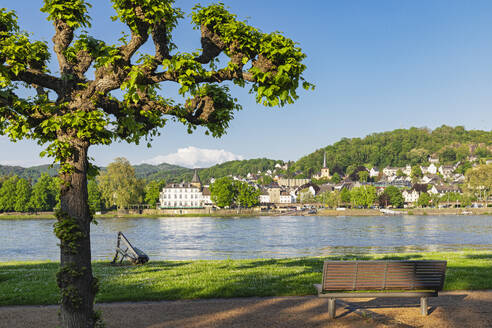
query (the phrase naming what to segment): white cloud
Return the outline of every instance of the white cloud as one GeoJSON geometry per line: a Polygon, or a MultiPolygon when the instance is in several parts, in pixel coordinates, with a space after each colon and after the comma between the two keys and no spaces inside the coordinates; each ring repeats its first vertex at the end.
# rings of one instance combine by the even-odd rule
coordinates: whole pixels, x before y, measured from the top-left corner
{"type": "Polygon", "coordinates": [[[208,167],[228,161],[245,159],[244,157],[221,149],[206,149],[191,146],[178,149],[176,153],[172,153],[167,155],[160,155],[145,161],[142,163],[155,164],[165,163],[178,165],[190,168],[201,167],[208,167]]]}
{"type": "Polygon", "coordinates": [[[6,160],[0,159],[0,165],[9,166],[20,166],[26,168],[34,166],[36,166],[48,164],[52,164],[52,161],[39,159],[41,160],[6,160]]]}
{"type": "Polygon", "coordinates": [[[0,165],[11,166],[25,166],[25,162],[18,160],[0,160],[0,165]]]}

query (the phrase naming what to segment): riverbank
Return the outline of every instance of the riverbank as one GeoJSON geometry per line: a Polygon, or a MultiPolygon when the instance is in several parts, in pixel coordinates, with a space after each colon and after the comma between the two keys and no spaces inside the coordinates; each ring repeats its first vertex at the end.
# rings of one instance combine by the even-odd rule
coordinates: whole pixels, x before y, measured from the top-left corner
{"type": "MultiPolygon", "coordinates": [[[[492,289],[492,251],[483,251],[465,250],[457,252],[402,253],[394,254],[337,256],[307,258],[192,261],[153,261],[141,266],[112,266],[107,262],[93,262],[94,275],[100,279],[101,289],[95,301],[100,302],[149,301],[246,297],[291,296],[315,295],[315,291],[311,284],[321,281],[322,266],[325,259],[340,260],[359,260],[392,259],[396,260],[427,259],[448,260],[448,266],[444,290],[477,290],[492,289]]],[[[0,296],[0,305],[36,305],[57,304],[59,297],[55,277],[59,264],[55,262],[1,262],[0,267],[0,282],[2,289],[0,296]]]]}
{"type": "MultiPolygon", "coordinates": [[[[436,216],[447,215],[492,215],[492,208],[411,208],[407,209],[392,209],[396,213],[401,213],[401,215],[410,215],[421,216],[432,215],[436,216]]],[[[329,209],[321,209],[314,215],[323,216],[380,216],[385,215],[378,209],[347,209],[343,210],[329,209]]]]}
{"type": "MultiPolygon", "coordinates": [[[[143,213],[127,213],[109,212],[95,216],[96,220],[101,219],[124,218],[154,218],[177,217],[223,217],[227,218],[244,217],[277,216],[287,215],[308,216],[383,216],[379,209],[350,209],[348,208],[344,210],[328,209],[320,209],[314,214],[310,214],[306,211],[286,212],[285,213],[274,211],[258,211],[218,210],[208,213],[174,214],[159,213],[155,210],[146,211],[143,213]]],[[[412,209],[396,209],[393,211],[406,215],[424,216],[429,215],[492,215],[492,208],[416,208],[412,209]]],[[[41,213],[0,213],[0,220],[53,220],[55,217],[53,212],[45,212],[41,213]]]]}

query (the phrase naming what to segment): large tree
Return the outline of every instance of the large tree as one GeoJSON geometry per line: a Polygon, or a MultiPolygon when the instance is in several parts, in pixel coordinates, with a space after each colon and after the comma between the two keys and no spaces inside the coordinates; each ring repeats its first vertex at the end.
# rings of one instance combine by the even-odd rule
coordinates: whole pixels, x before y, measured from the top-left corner
{"type": "Polygon", "coordinates": [[[475,167],[467,170],[465,176],[466,178],[465,187],[482,201],[485,200],[487,203],[491,190],[492,192],[492,165],[479,165],[475,167]]]}
{"type": "Polygon", "coordinates": [[[109,208],[115,206],[119,209],[129,208],[133,204],[141,204],[143,200],[143,182],[138,180],[135,174],[135,170],[127,159],[121,157],[116,159],[111,163],[109,164],[106,171],[101,173],[97,178],[99,185],[99,189],[106,208],[109,208]]]}
{"type": "Polygon", "coordinates": [[[93,310],[94,297],[98,289],[98,281],[92,276],[90,245],[90,224],[92,220],[88,204],[87,175],[96,173],[88,158],[89,147],[93,145],[107,145],[118,139],[137,144],[143,138],[149,143],[169,119],[182,122],[190,132],[203,125],[207,132],[218,138],[224,134],[235,112],[240,106],[221,82],[228,81],[242,87],[249,85],[258,102],[268,106],[291,104],[297,97],[296,91],[300,83],[307,89],[313,87],[301,78],[306,66],[301,61],[306,57],[296,43],[279,33],[263,33],[238,19],[220,4],[205,6],[196,5],[191,14],[192,24],[201,32],[201,49],[195,53],[177,52],[172,40],[172,33],[183,13],[179,8],[173,8],[173,0],[111,0],[116,13],[115,17],[128,27],[130,35],[114,45],[94,38],[81,28],[90,28],[89,3],[84,0],[45,0],[41,10],[54,25],[53,49],[58,65],[58,76],[49,72],[48,65],[51,55],[46,42],[31,40],[31,35],[18,27],[16,12],[0,9],[0,133],[8,135],[13,142],[27,137],[47,147],[42,154],[53,157],[60,165],[60,208],[55,226],[55,234],[60,240],[61,268],[56,278],[62,294],[60,315],[63,327],[94,327],[97,318],[93,310]],[[159,91],[159,85],[166,82],[179,84],[179,92],[186,100],[181,104],[164,97],[159,91]],[[142,46],[151,38],[153,43],[153,51],[147,54],[142,46]],[[33,94],[28,97],[20,89],[30,88],[33,94]],[[114,90],[121,90],[122,97],[114,97],[114,90]]]}
{"type": "Polygon", "coordinates": [[[19,180],[19,176],[12,176],[3,183],[0,189],[0,211],[10,212],[15,210],[17,184],[19,180]]]}

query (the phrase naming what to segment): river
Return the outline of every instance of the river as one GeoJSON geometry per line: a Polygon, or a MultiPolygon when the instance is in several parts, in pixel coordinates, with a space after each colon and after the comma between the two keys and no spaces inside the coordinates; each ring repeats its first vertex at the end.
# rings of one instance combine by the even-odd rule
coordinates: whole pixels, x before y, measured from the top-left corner
{"type": "MultiPolygon", "coordinates": [[[[92,257],[96,260],[110,260],[114,254],[117,232],[122,231],[133,244],[148,254],[151,260],[231,259],[250,258],[274,258],[372,253],[436,251],[452,251],[467,248],[492,250],[492,216],[392,216],[360,217],[285,216],[279,217],[224,218],[140,218],[130,219],[126,218],[100,219],[98,225],[92,225],[92,257]]],[[[0,220],[0,261],[59,260],[59,251],[52,227],[55,220],[0,220]]]]}

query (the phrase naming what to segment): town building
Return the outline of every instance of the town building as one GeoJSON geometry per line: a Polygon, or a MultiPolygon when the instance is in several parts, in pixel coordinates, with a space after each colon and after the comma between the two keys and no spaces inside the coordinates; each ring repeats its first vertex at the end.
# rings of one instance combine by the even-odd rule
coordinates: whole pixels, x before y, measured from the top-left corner
{"type": "Polygon", "coordinates": [[[182,209],[203,208],[207,205],[211,205],[210,192],[207,186],[203,186],[198,175],[197,170],[195,170],[193,178],[190,183],[168,184],[162,190],[160,194],[160,208],[165,209],[173,209],[178,208],[182,209]]]}
{"type": "Polygon", "coordinates": [[[383,170],[383,174],[387,177],[391,176],[395,176],[399,168],[395,167],[385,167],[383,170]]]}
{"type": "Polygon", "coordinates": [[[402,193],[403,199],[404,197],[404,202],[408,204],[417,202],[419,198],[419,192],[414,189],[410,189],[412,190],[404,190],[402,193]]]}
{"type": "Polygon", "coordinates": [[[280,192],[279,201],[279,203],[284,204],[290,204],[295,202],[295,198],[291,194],[284,190],[280,192]]]}
{"type": "Polygon", "coordinates": [[[278,185],[284,187],[289,187],[289,188],[293,187],[297,187],[305,184],[310,182],[310,179],[293,179],[283,178],[279,178],[277,181],[278,185]]]}
{"type": "Polygon", "coordinates": [[[369,172],[369,174],[371,178],[376,177],[380,176],[379,175],[379,169],[376,167],[372,167],[369,172]]]}

